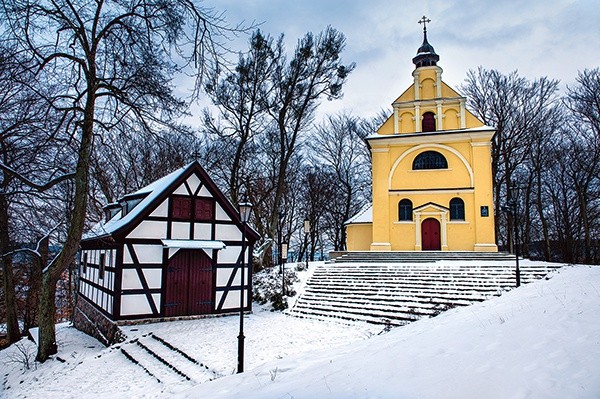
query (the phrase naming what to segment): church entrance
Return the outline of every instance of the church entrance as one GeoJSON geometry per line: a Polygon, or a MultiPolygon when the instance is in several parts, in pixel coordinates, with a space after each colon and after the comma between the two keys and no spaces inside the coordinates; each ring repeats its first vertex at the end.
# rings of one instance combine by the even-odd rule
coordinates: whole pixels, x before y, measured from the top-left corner
{"type": "Polygon", "coordinates": [[[177,252],[169,261],[166,280],[165,313],[166,317],[205,314],[212,313],[213,305],[213,274],[211,260],[202,250],[186,250],[182,249],[177,252]]]}
{"type": "Polygon", "coordinates": [[[433,218],[426,218],[422,223],[421,228],[421,232],[422,250],[441,250],[440,228],[440,224],[438,220],[433,218]]]}

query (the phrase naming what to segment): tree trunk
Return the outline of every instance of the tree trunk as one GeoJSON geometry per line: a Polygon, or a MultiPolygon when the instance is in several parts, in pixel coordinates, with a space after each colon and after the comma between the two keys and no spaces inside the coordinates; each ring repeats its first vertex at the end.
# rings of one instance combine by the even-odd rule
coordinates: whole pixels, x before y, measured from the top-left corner
{"type": "MultiPolygon", "coordinates": [[[[78,160],[74,178],[75,186],[75,194],[70,219],[69,229],[61,252],[46,269],[43,274],[39,314],[40,320],[38,352],[36,360],[43,362],[53,354],[57,353],[54,319],[56,310],[55,296],[56,292],[56,285],[62,274],[72,263],[79,249],[79,245],[83,232],[85,220],[88,192],[88,181],[90,165],[90,158],[93,142],[94,113],[95,99],[94,95],[96,87],[90,84],[88,88],[88,96],[85,107],[81,141],[78,153],[78,160]]],[[[90,72],[95,77],[95,69],[90,72]]]]}
{"type": "Polygon", "coordinates": [[[38,336],[38,351],[36,359],[41,362],[45,361],[52,355],[57,353],[57,349],[55,329],[55,320],[56,306],[55,302],[56,290],[56,281],[54,281],[49,273],[44,273],[42,281],[42,285],[40,294],[39,321],[40,326],[38,336]]]}
{"type": "Polygon", "coordinates": [[[543,238],[543,252],[545,261],[550,261],[550,244],[548,222],[544,214],[543,210],[542,191],[542,187],[541,172],[538,170],[536,174],[537,183],[536,198],[536,206],[538,214],[539,215],[542,228],[543,238]]]}
{"type": "MultiPolygon", "coordinates": [[[[6,313],[7,335],[8,343],[11,344],[20,340],[20,333],[17,315],[17,310],[14,283],[14,276],[12,266],[12,260],[11,256],[0,256],[0,264],[2,267],[3,283],[5,299],[6,313]]],[[[7,254],[11,249],[8,227],[8,204],[5,196],[0,194],[0,255],[7,254]]]]}
{"type": "Polygon", "coordinates": [[[40,292],[42,279],[42,270],[48,262],[48,252],[49,242],[48,237],[44,237],[39,242],[39,256],[33,256],[31,268],[29,275],[29,285],[26,303],[24,322],[24,329],[27,330],[33,327],[39,327],[39,314],[38,316],[40,292]]]}

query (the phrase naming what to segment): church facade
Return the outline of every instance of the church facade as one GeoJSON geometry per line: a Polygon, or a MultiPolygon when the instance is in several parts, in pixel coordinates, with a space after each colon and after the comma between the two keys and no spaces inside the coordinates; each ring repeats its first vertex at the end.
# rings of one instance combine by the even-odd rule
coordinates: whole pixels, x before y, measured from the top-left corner
{"type": "Polygon", "coordinates": [[[347,235],[347,249],[351,251],[422,251],[426,250],[496,252],[492,186],[491,141],[495,131],[492,127],[486,126],[466,109],[466,98],[442,81],[442,69],[437,64],[439,57],[427,40],[427,32],[424,26],[424,41],[413,60],[415,67],[413,74],[414,83],[392,103],[393,113],[367,141],[372,154],[372,205],[353,217],[346,223],[347,235]]]}

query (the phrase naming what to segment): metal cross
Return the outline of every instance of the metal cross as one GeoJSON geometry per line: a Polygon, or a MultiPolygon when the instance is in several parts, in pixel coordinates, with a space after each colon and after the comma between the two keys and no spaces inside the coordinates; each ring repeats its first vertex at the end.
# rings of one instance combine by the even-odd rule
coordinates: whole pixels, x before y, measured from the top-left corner
{"type": "Polygon", "coordinates": [[[425,16],[423,16],[418,22],[419,24],[423,24],[423,29],[425,33],[426,31],[426,23],[428,23],[432,21],[425,16]]]}

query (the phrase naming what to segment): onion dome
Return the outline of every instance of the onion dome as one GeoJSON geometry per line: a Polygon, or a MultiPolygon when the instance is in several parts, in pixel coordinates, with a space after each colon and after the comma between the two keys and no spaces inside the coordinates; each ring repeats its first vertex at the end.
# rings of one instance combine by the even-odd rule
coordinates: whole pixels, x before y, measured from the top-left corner
{"type": "Polygon", "coordinates": [[[417,68],[428,66],[436,66],[440,56],[436,54],[434,49],[432,45],[428,42],[427,38],[426,23],[431,21],[424,16],[418,23],[423,23],[423,32],[424,38],[421,47],[417,50],[417,54],[412,60],[416,67],[417,68]]]}

